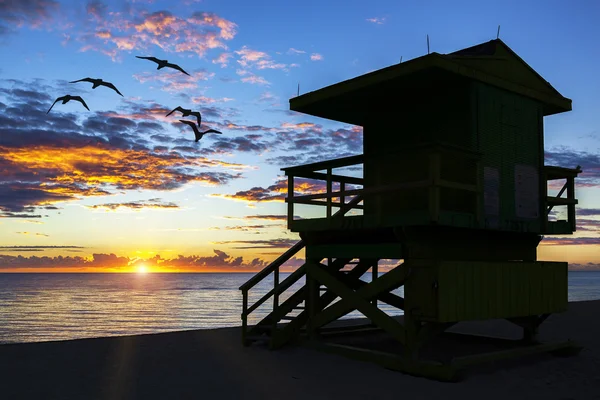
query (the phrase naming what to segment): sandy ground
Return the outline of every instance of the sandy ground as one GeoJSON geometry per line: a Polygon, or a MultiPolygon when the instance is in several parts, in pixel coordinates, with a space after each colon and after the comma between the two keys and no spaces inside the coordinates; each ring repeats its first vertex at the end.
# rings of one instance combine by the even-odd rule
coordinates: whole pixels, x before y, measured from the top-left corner
{"type": "MultiPolygon", "coordinates": [[[[557,358],[547,355],[538,355],[517,361],[499,363],[487,368],[473,367],[465,380],[458,383],[442,383],[387,370],[377,365],[352,360],[299,347],[270,351],[261,346],[241,347],[239,328],[177,332],[163,334],[10,345],[0,345],[0,399],[264,399],[456,399],[600,399],[600,301],[570,303],[568,312],[552,316],[541,326],[540,335],[541,340],[558,340],[573,339],[585,347],[577,357],[557,358]]],[[[501,321],[459,325],[455,329],[510,336],[519,333],[509,324],[501,321]]]]}

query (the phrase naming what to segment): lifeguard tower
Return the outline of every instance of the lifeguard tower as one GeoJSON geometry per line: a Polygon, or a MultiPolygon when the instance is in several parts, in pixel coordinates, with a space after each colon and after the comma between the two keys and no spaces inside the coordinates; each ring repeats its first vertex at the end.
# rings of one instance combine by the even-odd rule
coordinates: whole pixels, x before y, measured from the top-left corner
{"type": "Polygon", "coordinates": [[[571,342],[538,343],[537,328],[551,314],[567,310],[567,262],[537,262],[536,249],[544,234],[572,234],[576,229],[574,179],[582,170],[544,165],[543,117],[571,110],[571,100],[564,97],[499,39],[447,54],[433,53],[354,78],[290,99],[290,110],[363,127],[363,154],[283,169],[288,178],[288,228],[303,239],[241,287],[244,299],[242,316],[244,344],[266,339],[273,349],[291,342],[301,342],[364,360],[374,361],[393,369],[442,380],[456,380],[458,370],[473,363],[542,352],[564,355],[575,354],[581,349],[571,342]],[[460,321],[505,319],[522,328],[523,339],[500,350],[442,360],[424,359],[419,353],[430,341],[460,321]],[[328,341],[329,334],[344,332],[345,327],[326,329],[329,324],[357,309],[371,321],[368,329],[380,329],[396,341],[401,350],[389,352],[328,341]],[[326,192],[307,195],[294,195],[295,178],[324,181],[326,192]],[[280,282],[279,267],[305,247],[306,263],[280,282]],[[273,289],[253,304],[249,304],[248,290],[273,273],[273,289]],[[293,219],[296,203],[324,208],[324,217],[293,219]],[[273,311],[250,327],[247,317],[269,299],[273,299],[273,311]],[[377,261],[395,258],[404,262],[380,276],[377,261]],[[363,177],[345,176],[333,170],[362,165],[363,177]],[[549,220],[550,211],[556,206],[567,206],[566,220],[549,220]],[[378,307],[380,301],[403,311],[403,318],[389,316],[378,307]],[[556,196],[548,196],[548,182],[562,178],[564,186],[556,196]],[[281,294],[305,277],[306,284],[280,303],[281,294]],[[371,283],[360,279],[371,269],[371,283]],[[404,297],[391,292],[403,286],[404,297]]]}

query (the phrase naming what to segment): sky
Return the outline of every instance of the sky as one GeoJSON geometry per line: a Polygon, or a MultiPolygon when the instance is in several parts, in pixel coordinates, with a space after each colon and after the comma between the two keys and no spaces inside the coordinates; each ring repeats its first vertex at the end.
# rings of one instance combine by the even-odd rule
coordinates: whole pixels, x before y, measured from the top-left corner
{"type": "MultiPolygon", "coordinates": [[[[597,76],[600,3],[594,1],[566,2],[525,2],[437,1],[280,1],[145,0],[113,1],[1,0],[0,5],[0,272],[128,272],[142,269],[159,272],[258,271],[300,239],[286,228],[286,178],[280,168],[362,153],[362,128],[289,111],[289,98],[301,94],[426,54],[428,34],[432,51],[444,54],[493,39],[500,24],[500,38],[567,98],[573,99],[573,111],[545,118],[546,164],[573,168],[579,164],[584,171],[577,180],[578,230],[573,236],[546,237],[538,249],[539,259],[570,262],[571,269],[600,269],[600,80],[597,76]],[[178,122],[180,114],[165,115],[177,106],[202,112],[202,129],[218,129],[223,135],[208,134],[196,144],[191,128],[178,122]],[[190,76],[168,68],[157,70],[155,63],[134,56],[154,56],[180,65],[190,76]],[[86,77],[101,78],[114,84],[124,97],[105,87],[93,89],[90,82],[68,83],[86,77]],[[56,98],[67,94],[82,96],[90,111],[77,102],[57,103],[46,113],[56,98]]],[[[307,194],[322,187],[316,181],[303,181],[296,190],[307,194]]],[[[301,252],[287,264],[290,269],[303,263],[301,252]]]]}

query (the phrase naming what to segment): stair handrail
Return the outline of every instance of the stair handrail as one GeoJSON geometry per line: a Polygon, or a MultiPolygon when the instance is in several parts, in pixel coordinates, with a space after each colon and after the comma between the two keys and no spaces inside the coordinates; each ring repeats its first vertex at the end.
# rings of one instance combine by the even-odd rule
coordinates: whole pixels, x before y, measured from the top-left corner
{"type": "MultiPolygon", "coordinates": [[[[306,246],[304,240],[300,240],[293,246],[281,255],[270,264],[251,278],[239,288],[239,290],[246,291],[252,288],[296,254],[306,246]]],[[[356,205],[362,201],[362,195],[358,194],[350,201],[341,207],[332,217],[337,217],[341,216],[350,210],[352,206],[356,205]]]]}

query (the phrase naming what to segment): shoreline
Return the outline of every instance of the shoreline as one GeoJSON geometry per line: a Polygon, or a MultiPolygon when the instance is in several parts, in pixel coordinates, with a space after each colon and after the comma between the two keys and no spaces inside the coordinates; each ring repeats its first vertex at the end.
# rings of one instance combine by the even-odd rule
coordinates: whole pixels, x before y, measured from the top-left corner
{"type": "MultiPolygon", "coordinates": [[[[371,364],[295,346],[270,351],[263,346],[242,347],[240,327],[193,330],[150,334],[54,341],[4,344],[0,346],[0,399],[153,399],[179,398],[310,399],[390,399],[409,394],[428,399],[443,395],[452,397],[498,399],[512,398],[579,399],[600,399],[600,325],[600,300],[569,303],[569,309],[565,313],[552,315],[540,328],[540,340],[547,341],[572,339],[585,347],[577,357],[557,358],[546,354],[495,364],[491,367],[469,369],[467,379],[458,383],[443,383],[410,376],[371,364]]],[[[461,322],[455,330],[503,336],[519,334],[518,330],[507,321],[461,322]]]]}
{"type": "MultiPolygon", "coordinates": [[[[192,332],[216,331],[228,329],[241,329],[241,322],[240,325],[236,325],[213,328],[209,327],[205,328],[198,328],[183,330],[176,330],[161,332],[149,333],[131,334],[119,335],[103,336],[53,340],[43,341],[13,342],[0,342],[0,349],[4,346],[9,346],[30,345],[40,343],[61,343],[74,341],[93,340],[103,339],[122,338],[141,337],[159,335],[192,332]]],[[[361,318],[346,318],[339,320],[343,324],[358,324],[363,323],[368,319],[363,317],[361,318]]],[[[600,312],[600,299],[594,299],[592,300],[583,300],[570,302],[567,304],[589,303],[598,302],[599,314],[600,312]]],[[[481,323],[481,322],[474,321],[472,322],[464,322],[460,324],[466,324],[481,323]]],[[[397,317],[402,318],[402,314],[397,317]]]]}

